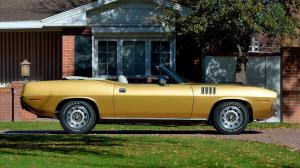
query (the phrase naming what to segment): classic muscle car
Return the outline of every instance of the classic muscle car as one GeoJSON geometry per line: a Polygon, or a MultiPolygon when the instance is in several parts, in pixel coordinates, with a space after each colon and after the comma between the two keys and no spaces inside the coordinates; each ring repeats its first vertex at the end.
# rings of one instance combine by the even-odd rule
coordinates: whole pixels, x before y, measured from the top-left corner
{"type": "Polygon", "coordinates": [[[163,64],[157,67],[162,74],[157,83],[158,84],[131,84],[127,82],[126,77],[120,75],[118,81],[85,79],[79,80],[66,80],[35,82],[28,83],[24,86],[21,97],[21,103],[23,108],[39,116],[48,117],[57,117],[60,121],[61,125],[66,132],[73,134],[79,134],[86,133],[93,129],[97,123],[110,123],[115,122],[122,123],[126,122],[131,123],[138,123],[169,122],[181,124],[191,123],[205,121],[215,127],[220,133],[227,134],[239,134],[245,129],[248,123],[257,120],[266,119],[274,115],[277,93],[271,90],[262,88],[231,84],[205,84],[189,83],[175,72],[167,68],[163,64]]]}

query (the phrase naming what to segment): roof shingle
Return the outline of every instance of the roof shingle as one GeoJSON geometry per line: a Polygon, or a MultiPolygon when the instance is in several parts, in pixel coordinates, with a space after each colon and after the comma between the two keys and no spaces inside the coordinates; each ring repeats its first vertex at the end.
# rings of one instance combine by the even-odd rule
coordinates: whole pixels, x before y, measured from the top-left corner
{"type": "Polygon", "coordinates": [[[96,1],[94,0],[8,0],[0,0],[0,22],[17,21],[39,20],[71,9],[84,5],[91,2],[96,1]]]}

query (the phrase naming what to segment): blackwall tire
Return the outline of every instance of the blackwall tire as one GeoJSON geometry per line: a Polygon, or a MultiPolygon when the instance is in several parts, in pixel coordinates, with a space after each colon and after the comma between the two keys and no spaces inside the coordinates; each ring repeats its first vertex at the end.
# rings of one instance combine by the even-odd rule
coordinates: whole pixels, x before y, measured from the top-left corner
{"type": "Polygon", "coordinates": [[[223,134],[239,134],[243,132],[246,128],[249,122],[249,114],[248,110],[245,106],[245,105],[239,102],[230,101],[221,103],[215,108],[213,118],[213,124],[217,131],[223,134]]]}
{"type": "Polygon", "coordinates": [[[72,134],[85,134],[87,133],[95,127],[96,123],[96,115],[95,110],[92,105],[84,101],[70,101],[65,103],[62,107],[59,115],[60,123],[62,127],[67,133],[72,134]]]}

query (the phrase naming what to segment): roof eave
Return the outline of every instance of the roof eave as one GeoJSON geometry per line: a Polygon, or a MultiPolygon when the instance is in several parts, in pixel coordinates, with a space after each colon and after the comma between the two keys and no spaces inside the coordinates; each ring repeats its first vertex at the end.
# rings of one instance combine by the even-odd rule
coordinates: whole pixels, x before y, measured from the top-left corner
{"type": "Polygon", "coordinates": [[[43,28],[43,23],[42,25],[41,21],[35,20],[37,21],[23,21],[7,22],[0,22],[0,29],[39,29],[43,28]]]}

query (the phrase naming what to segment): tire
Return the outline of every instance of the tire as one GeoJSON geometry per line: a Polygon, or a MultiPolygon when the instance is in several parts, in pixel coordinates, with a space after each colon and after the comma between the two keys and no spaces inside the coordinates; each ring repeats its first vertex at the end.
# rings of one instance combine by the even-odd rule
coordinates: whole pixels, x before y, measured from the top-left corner
{"type": "Polygon", "coordinates": [[[244,131],[247,126],[249,122],[249,114],[248,110],[245,106],[245,105],[239,102],[229,101],[221,103],[215,108],[213,116],[213,125],[216,129],[219,132],[223,134],[239,134],[244,131]]]}
{"type": "Polygon", "coordinates": [[[92,105],[84,101],[70,101],[68,102],[67,102],[62,106],[61,111],[59,115],[60,123],[62,127],[67,133],[72,134],[85,134],[87,133],[95,127],[96,123],[96,115],[95,110],[92,105]]]}

